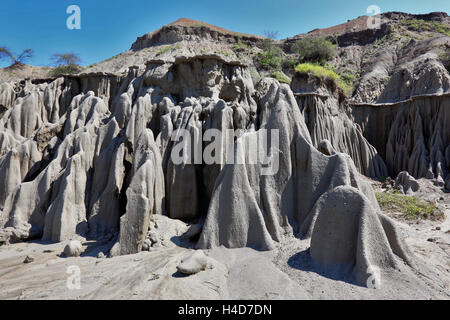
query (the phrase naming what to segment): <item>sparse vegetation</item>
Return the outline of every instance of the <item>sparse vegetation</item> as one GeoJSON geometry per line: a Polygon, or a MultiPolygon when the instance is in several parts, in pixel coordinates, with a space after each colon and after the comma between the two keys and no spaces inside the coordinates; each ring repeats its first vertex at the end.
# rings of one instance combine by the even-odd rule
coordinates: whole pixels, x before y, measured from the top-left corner
{"type": "Polygon", "coordinates": [[[100,62],[101,63],[111,61],[115,59],[120,56],[120,54],[116,54],[118,55],[115,55],[100,62]]]}
{"type": "Polygon", "coordinates": [[[450,27],[436,21],[426,21],[422,19],[404,19],[400,21],[400,25],[404,25],[407,29],[418,32],[422,32],[426,31],[431,32],[435,32],[450,36],[450,27]]]}
{"type": "Polygon", "coordinates": [[[277,71],[275,71],[272,75],[272,77],[276,79],[281,83],[288,83],[288,85],[291,81],[292,80],[281,72],[277,71]]]}
{"type": "Polygon", "coordinates": [[[278,37],[278,34],[279,32],[275,30],[265,30],[263,33],[265,37],[269,39],[274,40],[278,37]]]}
{"type": "Polygon", "coordinates": [[[281,68],[281,64],[283,60],[281,56],[281,50],[275,46],[269,50],[262,53],[261,54],[261,58],[260,62],[263,67],[268,70],[278,70],[281,68]]]}
{"type": "Polygon", "coordinates": [[[12,56],[13,56],[10,50],[6,47],[2,46],[1,48],[0,46],[0,59],[8,58],[12,60],[13,60],[12,56]]]}
{"type": "Polygon", "coordinates": [[[340,75],[341,79],[345,82],[348,87],[354,87],[356,83],[358,80],[358,76],[356,73],[349,69],[345,69],[344,71],[340,73],[340,75]]]}
{"type": "Polygon", "coordinates": [[[243,44],[239,36],[237,43],[235,44],[234,44],[233,48],[235,51],[239,51],[243,49],[245,49],[246,46],[243,44]]]}
{"type": "Polygon", "coordinates": [[[446,69],[450,72],[450,47],[446,47],[442,53],[441,53],[439,57],[446,69]]]}
{"type": "Polygon", "coordinates": [[[170,46],[165,46],[161,48],[157,51],[156,56],[161,55],[169,51],[172,51],[174,48],[174,46],[168,45],[170,46]]]}
{"type": "Polygon", "coordinates": [[[346,95],[350,94],[353,88],[349,85],[344,80],[331,66],[327,65],[323,66],[319,64],[307,63],[302,63],[304,64],[299,64],[295,67],[295,71],[300,73],[307,74],[311,74],[317,77],[324,79],[329,79],[333,81],[338,86],[343,90],[346,95]]]}
{"type": "Polygon", "coordinates": [[[304,64],[299,64],[295,67],[295,71],[297,72],[304,73],[309,73],[313,74],[318,77],[325,78],[327,77],[332,79],[335,80],[339,78],[339,75],[334,71],[329,68],[327,68],[318,64],[308,63],[302,63],[304,64]]]}
{"type": "Polygon", "coordinates": [[[26,49],[21,53],[18,55],[13,54],[13,53],[10,49],[5,46],[0,46],[0,60],[7,59],[9,59],[11,63],[11,67],[17,67],[22,65],[34,55],[32,54],[34,54],[32,49],[26,49]]]}
{"type": "Polygon", "coordinates": [[[81,68],[79,66],[75,65],[69,65],[67,66],[59,66],[54,69],[51,71],[51,75],[57,77],[64,75],[76,74],[76,73],[80,72],[81,68]]]}
{"type": "Polygon", "coordinates": [[[373,47],[375,48],[382,47],[382,45],[388,41],[391,37],[391,34],[387,34],[389,35],[386,35],[381,38],[376,39],[374,43],[373,42],[373,47]]]}
{"type": "Polygon", "coordinates": [[[51,59],[57,67],[51,72],[51,76],[58,76],[70,74],[74,74],[80,72],[81,68],[79,64],[81,61],[80,57],[76,54],[72,53],[67,53],[63,54],[54,54],[51,59]]]}
{"type": "Polygon", "coordinates": [[[56,65],[76,65],[80,63],[82,61],[81,60],[78,55],[77,55],[73,53],[66,53],[64,54],[54,54],[51,58],[52,62],[53,60],[56,65]]]}
{"type": "Polygon", "coordinates": [[[257,71],[255,70],[257,69],[252,69],[251,68],[250,73],[252,80],[253,84],[256,84],[261,78],[257,71]]]}
{"type": "Polygon", "coordinates": [[[299,56],[299,62],[301,63],[308,62],[319,63],[323,64],[330,60],[334,56],[335,52],[335,45],[334,45],[323,37],[311,38],[313,37],[306,37],[299,40],[294,44],[293,49],[299,56]]]}
{"type": "Polygon", "coordinates": [[[380,206],[383,211],[392,212],[398,212],[402,214],[405,219],[435,219],[439,218],[443,215],[439,210],[436,205],[420,199],[416,197],[412,196],[403,195],[397,191],[390,191],[386,192],[377,192],[376,195],[377,200],[380,206]]]}
{"type": "Polygon", "coordinates": [[[191,26],[199,28],[202,27],[207,27],[207,25],[205,23],[199,22],[194,24],[191,26]]]}
{"type": "Polygon", "coordinates": [[[282,68],[285,73],[287,72],[289,74],[294,73],[296,64],[297,66],[296,60],[292,58],[287,58],[289,59],[285,59],[282,64],[282,68]]]}
{"type": "Polygon", "coordinates": [[[283,60],[282,52],[281,48],[279,48],[274,40],[277,39],[278,31],[269,30],[265,30],[264,32],[266,39],[263,40],[262,48],[263,52],[259,54],[260,57],[259,62],[264,69],[272,71],[277,71],[281,70],[281,68],[284,58],[283,60]]]}
{"type": "Polygon", "coordinates": [[[217,52],[217,53],[226,57],[229,57],[230,55],[229,53],[222,49],[218,51],[217,52]]]}
{"type": "Polygon", "coordinates": [[[260,58],[259,62],[264,69],[273,71],[280,70],[283,62],[282,51],[276,44],[272,39],[264,39],[262,47],[263,52],[259,54],[260,58]]]}

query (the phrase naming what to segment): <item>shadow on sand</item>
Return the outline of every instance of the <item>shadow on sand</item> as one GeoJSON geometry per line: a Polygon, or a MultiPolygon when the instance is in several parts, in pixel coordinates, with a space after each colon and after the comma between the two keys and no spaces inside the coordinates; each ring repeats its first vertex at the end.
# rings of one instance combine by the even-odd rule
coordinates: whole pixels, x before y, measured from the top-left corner
{"type": "Polygon", "coordinates": [[[309,248],[305,250],[297,253],[292,256],[288,259],[287,264],[292,268],[308,272],[313,272],[332,280],[345,282],[353,285],[361,287],[365,287],[358,283],[354,278],[352,272],[353,266],[338,267],[332,268],[325,268],[312,260],[309,248]]]}

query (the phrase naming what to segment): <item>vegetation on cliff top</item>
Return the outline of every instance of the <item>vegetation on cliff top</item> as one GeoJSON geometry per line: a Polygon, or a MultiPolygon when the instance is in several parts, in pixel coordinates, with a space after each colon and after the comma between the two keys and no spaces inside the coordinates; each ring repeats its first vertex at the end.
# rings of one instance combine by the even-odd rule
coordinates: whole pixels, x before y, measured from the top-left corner
{"type": "Polygon", "coordinates": [[[435,32],[450,36],[450,27],[436,21],[426,21],[422,19],[411,19],[407,18],[400,21],[400,24],[404,26],[408,29],[413,31],[420,32],[426,31],[431,32],[435,32]]]}
{"type": "Polygon", "coordinates": [[[64,54],[55,54],[50,58],[57,66],[51,73],[52,76],[59,76],[69,74],[74,74],[80,72],[81,68],[78,64],[82,61],[79,56],[73,53],[66,53],[64,54]]]}
{"type": "Polygon", "coordinates": [[[272,45],[269,44],[265,49],[260,55],[260,63],[262,67],[268,70],[280,70],[283,60],[282,54],[282,50],[274,44],[272,45]]]}
{"type": "Polygon", "coordinates": [[[346,75],[347,76],[343,77],[336,72],[330,65],[325,65],[323,66],[319,64],[315,63],[302,63],[295,66],[295,71],[302,74],[311,74],[322,79],[329,79],[333,81],[338,86],[342,89],[346,95],[349,95],[353,89],[350,83],[343,79],[350,79],[350,76],[346,75]]]}
{"type": "Polygon", "coordinates": [[[295,42],[293,46],[293,51],[298,54],[299,58],[299,62],[312,62],[319,63],[323,64],[332,59],[335,53],[335,46],[329,41],[324,38],[326,37],[319,37],[315,38],[311,37],[306,37],[295,42]]]}

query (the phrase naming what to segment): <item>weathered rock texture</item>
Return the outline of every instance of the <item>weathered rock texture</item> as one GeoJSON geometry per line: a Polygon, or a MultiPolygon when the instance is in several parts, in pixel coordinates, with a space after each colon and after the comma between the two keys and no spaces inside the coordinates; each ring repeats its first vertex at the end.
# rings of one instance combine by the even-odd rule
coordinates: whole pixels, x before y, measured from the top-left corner
{"type": "Polygon", "coordinates": [[[406,171],[416,178],[423,177],[441,179],[447,179],[450,172],[450,133],[448,129],[450,124],[450,99],[448,93],[438,96],[419,96],[401,102],[388,104],[363,104],[353,105],[351,111],[356,123],[360,125],[362,132],[386,160],[386,164],[390,173],[393,177],[402,171],[406,171]]]}
{"type": "MultiPolygon", "coordinates": [[[[402,261],[414,268],[416,263],[396,232],[394,223],[381,213],[370,185],[359,174],[376,177],[408,171],[412,176],[434,178],[437,184],[449,183],[450,161],[450,116],[448,106],[449,75],[434,52],[425,52],[428,45],[442,45],[446,39],[421,42],[386,52],[371,51],[369,61],[363,61],[363,48],[392,33],[385,23],[380,31],[355,30],[338,36],[342,44],[334,63],[342,69],[344,57],[355,60],[354,70],[363,74],[349,101],[334,82],[296,73],[290,86],[265,77],[254,86],[256,62],[245,63],[228,48],[241,39],[234,33],[184,26],[171,26],[140,38],[129,51],[80,75],[52,79],[2,83],[0,89],[0,244],[37,238],[55,242],[73,239],[77,235],[116,242],[108,255],[117,256],[156,248],[161,244],[151,229],[156,226],[151,217],[162,215],[194,224],[196,229],[189,238],[198,240],[196,246],[201,249],[220,246],[271,249],[286,236],[299,236],[311,240],[310,257],[323,267],[350,272],[359,283],[365,284],[374,267],[384,271],[406,268],[402,261]],[[172,156],[182,151],[184,162],[176,162],[172,156]],[[366,34],[372,35],[366,42],[357,41],[366,34]],[[212,155],[210,142],[219,147],[212,155]],[[109,65],[112,73],[98,71],[109,65]],[[213,128],[221,135],[207,136],[213,128]],[[255,151],[255,146],[262,146],[263,155],[255,151]],[[200,43],[210,44],[204,53],[200,43]],[[208,153],[215,161],[205,160],[208,153]]],[[[244,36],[245,43],[258,44],[259,38],[244,36]]],[[[181,267],[186,272],[199,268],[181,267]]]]}
{"type": "MultiPolygon", "coordinates": [[[[261,118],[260,129],[278,129],[280,133],[279,150],[270,150],[279,155],[279,170],[272,175],[261,175],[262,165],[242,164],[226,165],[217,178],[215,191],[212,198],[202,233],[197,246],[202,249],[223,245],[230,247],[239,247],[248,246],[265,251],[274,248],[274,242],[280,241],[284,234],[299,234],[304,237],[311,237],[311,254],[313,259],[324,266],[335,268],[344,265],[354,269],[354,275],[359,282],[364,283],[370,275],[368,269],[371,265],[382,269],[397,268],[398,262],[396,255],[409,262],[409,253],[393,231],[393,223],[381,214],[373,192],[369,184],[361,180],[354,165],[349,156],[339,153],[328,157],[314,148],[309,133],[291,90],[287,85],[279,85],[275,80],[265,80],[259,84],[259,102],[261,118]]],[[[236,141],[236,157],[250,157],[249,147],[253,141],[257,141],[261,130],[245,134],[236,141]]]]}
{"type": "Polygon", "coordinates": [[[317,148],[323,140],[327,140],[336,151],[350,155],[359,171],[367,176],[374,177],[387,176],[388,174],[386,166],[383,160],[374,147],[366,140],[361,131],[346,114],[345,105],[343,101],[343,95],[332,81],[323,81],[316,77],[296,73],[292,82],[291,87],[296,97],[300,109],[304,117],[310,133],[313,145],[317,148]]]}
{"type": "MultiPolygon", "coordinates": [[[[97,239],[119,231],[120,254],[140,252],[148,230],[151,215],[166,214],[170,217],[191,220],[202,216],[207,211],[209,199],[213,195],[215,180],[222,167],[221,161],[225,159],[228,146],[233,144],[233,137],[222,136],[222,151],[217,156],[220,162],[207,164],[193,160],[191,164],[173,163],[170,155],[176,144],[170,137],[179,129],[185,129],[200,136],[207,129],[227,130],[251,129],[255,126],[257,105],[252,96],[254,91],[251,78],[245,66],[237,63],[229,63],[216,57],[181,58],[171,62],[149,62],[147,70],[138,76],[132,70],[122,77],[98,74],[61,78],[48,82],[26,82],[17,95],[10,84],[2,85],[2,101],[6,110],[0,120],[2,138],[0,163],[2,180],[0,201],[2,238],[15,241],[41,237],[45,240],[60,241],[69,239],[76,234],[97,239]]],[[[201,153],[206,144],[196,138],[201,153]]]]}
{"type": "Polygon", "coordinates": [[[197,273],[206,269],[208,262],[208,258],[204,253],[202,250],[196,250],[195,252],[188,255],[187,257],[183,258],[179,265],[177,267],[178,272],[189,275],[197,273]]]}

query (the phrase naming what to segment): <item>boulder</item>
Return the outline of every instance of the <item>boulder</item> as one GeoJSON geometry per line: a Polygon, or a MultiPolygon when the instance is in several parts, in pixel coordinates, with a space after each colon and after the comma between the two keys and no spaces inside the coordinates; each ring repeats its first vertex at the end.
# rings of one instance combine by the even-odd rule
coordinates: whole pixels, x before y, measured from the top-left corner
{"type": "Polygon", "coordinates": [[[208,264],[208,258],[204,253],[202,250],[197,250],[190,254],[186,257],[182,259],[180,263],[177,267],[178,272],[189,275],[197,273],[206,269],[208,264]]]}
{"type": "Polygon", "coordinates": [[[64,251],[63,252],[66,257],[77,257],[81,255],[82,251],[82,246],[80,241],[76,240],[72,240],[64,247],[64,251]]]}
{"type": "Polygon", "coordinates": [[[400,186],[405,194],[408,194],[413,193],[418,191],[420,186],[416,179],[413,178],[408,172],[404,171],[403,171],[398,174],[398,175],[395,181],[395,186],[398,187],[400,186]]]}

